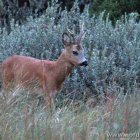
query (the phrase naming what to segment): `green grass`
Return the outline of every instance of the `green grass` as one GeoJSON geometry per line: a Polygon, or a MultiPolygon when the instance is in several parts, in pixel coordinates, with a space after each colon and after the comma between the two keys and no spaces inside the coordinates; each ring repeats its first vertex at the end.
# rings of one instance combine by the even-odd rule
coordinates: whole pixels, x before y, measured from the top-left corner
{"type": "MultiPolygon", "coordinates": [[[[132,96],[117,94],[119,95],[109,98],[108,98],[106,102],[102,98],[96,106],[92,107],[92,99],[86,103],[81,103],[83,102],[78,103],[68,104],[60,108],[58,107],[51,111],[44,106],[44,105],[39,103],[39,99],[38,98],[27,93],[24,93],[17,90],[12,93],[8,94],[4,93],[0,95],[0,140],[102,140],[113,139],[113,137],[108,137],[109,134],[119,134],[123,132],[127,134],[136,133],[140,132],[140,118],[139,120],[140,112],[139,108],[140,104],[140,99],[139,90],[135,90],[136,94],[130,95],[132,96]]],[[[133,138],[127,137],[128,140],[133,138]]]]}

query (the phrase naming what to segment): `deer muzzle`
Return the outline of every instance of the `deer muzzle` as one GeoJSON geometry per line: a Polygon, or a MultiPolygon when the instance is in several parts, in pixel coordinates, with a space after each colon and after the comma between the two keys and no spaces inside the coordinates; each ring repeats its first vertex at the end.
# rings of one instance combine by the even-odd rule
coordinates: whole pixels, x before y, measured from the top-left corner
{"type": "Polygon", "coordinates": [[[88,62],[86,61],[85,61],[81,63],[80,66],[88,66],[88,62]]]}

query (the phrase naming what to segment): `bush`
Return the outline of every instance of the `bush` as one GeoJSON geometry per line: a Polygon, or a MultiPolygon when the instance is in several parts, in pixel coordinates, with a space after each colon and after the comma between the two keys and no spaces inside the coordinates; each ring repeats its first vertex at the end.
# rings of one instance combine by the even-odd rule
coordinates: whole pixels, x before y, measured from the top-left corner
{"type": "Polygon", "coordinates": [[[140,56],[139,58],[140,50],[140,43],[139,39],[140,33],[140,23],[136,22],[137,14],[135,13],[130,14],[128,19],[125,17],[117,21],[114,28],[107,16],[105,22],[103,19],[105,13],[101,13],[98,17],[90,17],[88,11],[88,6],[81,15],[80,13],[77,2],[73,7],[70,12],[64,11],[60,12],[57,10],[59,5],[55,4],[47,8],[46,13],[40,17],[35,19],[32,16],[28,18],[26,23],[22,25],[14,24],[13,19],[11,22],[11,31],[9,35],[5,29],[1,29],[0,38],[0,61],[2,61],[9,56],[15,54],[30,56],[42,59],[56,59],[59,55],[63,46],[61,39],[62,34],[69,28],[74,30],[77,35],[79,32],[79,25],[84,21],[86,34],[84,39],[82,43],[85,49],[89,64],[88,68],[76,68],[73,72],[73,76],[67,80],[66,79],[65,85],[62,91],[63,94],[72,92],[72,98],[83,98],[83,95],[89,95],[91,96],[96,94],[117,93],[116,91],[122,91],[126,93],[132,93],[132,89],[139,84],[140,80],[140,56]]]}
{"type": "Polygon", "coordinates": [[[118,1],[114,0],[92,0],[92,4],[93,3],[91,6],[90,11],[91,15],[93,13],[99,14],[99,13],[104,11],[105,9],[107,15],[109,12],[109,17],[112,22],[115,23],[116,21],[116,20],[120,19],[122,15],[129,14],[133,12],[136,12],[140,14],[140,1],[138,0],[116,0],[118,1]]]}

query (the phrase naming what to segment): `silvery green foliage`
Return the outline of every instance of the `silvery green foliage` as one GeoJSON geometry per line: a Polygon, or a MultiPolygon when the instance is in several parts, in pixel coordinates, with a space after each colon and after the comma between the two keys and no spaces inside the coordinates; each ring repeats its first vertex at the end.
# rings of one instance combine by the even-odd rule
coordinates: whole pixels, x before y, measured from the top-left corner
{"type": "Polygon", "coordinates": [[[75,34],[78,35],[79,31],[79,25],[84,22],[86,34],[82,42],[83,47],[84,46],[89,64],[88,68],[76,68],[73,72],[72,77],[65,81],[65,85],[63,89],[63,93],[73,93],[74,91],[73,97],[74,97],[80,94],[81,95],[85,93],[93,95],[96,93],[105,93],[111,90],[115,93],[116,90],[123,90],[131,93],[131,89],[135,86],[140,83],[140,38],[139,40],[140,32],[140,23],[136,22],[137,14],[133,13],[129,15],[129,19],[128,17],[118,21],[113,27],[107,16],[106,20],[103,20],[104,13],[101,13],[99,17],[90,17],[88,13],[88,7],[86,7],[84,12],[81,15],[76,2],[74,6],[70,12],[64,11],[60,12],[61,10],[57,4],[48,7],[45,14],[38,18],[33,19],[32,17],[29,17],[27,23],[20,26],[11,21],[11,26],[12,30],[9,35],[5,29],[1,30],[0,39],[0,61],[2,61],[9,56],[15,54],[30,56],[43,59],[56,59],[60,54],[63,48],[62,39],[62,35],[68,28],[75,31],[75,34]]]}

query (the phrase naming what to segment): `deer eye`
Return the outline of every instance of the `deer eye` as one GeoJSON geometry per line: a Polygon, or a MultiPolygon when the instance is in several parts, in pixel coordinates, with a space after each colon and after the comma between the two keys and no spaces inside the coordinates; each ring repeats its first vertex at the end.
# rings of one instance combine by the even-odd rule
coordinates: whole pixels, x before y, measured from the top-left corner
{"type": "Polygon", "coordinates": [[[78,52],[77,51],[73,51],[73,54],[77,56],[78,54],[78,52]]]}

